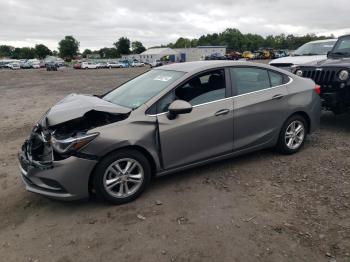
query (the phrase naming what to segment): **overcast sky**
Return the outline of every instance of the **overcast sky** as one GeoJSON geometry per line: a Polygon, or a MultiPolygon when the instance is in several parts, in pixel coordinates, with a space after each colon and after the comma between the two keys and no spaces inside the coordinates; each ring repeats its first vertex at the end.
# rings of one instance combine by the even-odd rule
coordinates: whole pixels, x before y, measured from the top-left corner
{"type": "Polygon", "coordinates": [[[139,40],[147,47],[173,42],[179,37],[197,38],[203,34],[223,31],[227,28],[237,28],[244,33],[257,33],[265,36],[269,34],[291,33],[299,35],[308,33],[340,35],[346,33],[350,33],[350,9],[349,0],[295,0],[291,1],[277,0],[168,0],[54,0],[0,0],[0,44],[8,44],[16,46],[33,46],[38,43],[43,43],[52,49],[57,49],[57,42],[66,35],[73,35],[80,43],[80,51],[86,48],[97,49],[104,47],[110,47],[120,36],[126,36],[132,40],[139,40]]]}

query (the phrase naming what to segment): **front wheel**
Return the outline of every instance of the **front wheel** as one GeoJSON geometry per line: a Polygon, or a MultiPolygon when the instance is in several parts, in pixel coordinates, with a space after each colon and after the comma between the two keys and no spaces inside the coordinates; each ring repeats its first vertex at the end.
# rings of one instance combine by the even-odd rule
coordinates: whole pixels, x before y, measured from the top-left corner
{"type": "Polygon", "coordinates": [[[130,202],[140,196],[147,186],[151,178],[151,170],[150,165],[146,157],[138,151],[130,149],[126,150],[122,150],[111,154],[104,158],[98,165],[94,172],[93,186],[98,197],[113,204],[122,204],[130,202]]]}
{"type": "Polygon", "coordinates": [[[307,135],[307,124],[305,118],[299,115],[294,115],[287,120],[284,124],[280,133],[278,142],[277,147],[278,151],[284,154],[293,154],[297,152],[301,149],[305,142],[307,135]]]}

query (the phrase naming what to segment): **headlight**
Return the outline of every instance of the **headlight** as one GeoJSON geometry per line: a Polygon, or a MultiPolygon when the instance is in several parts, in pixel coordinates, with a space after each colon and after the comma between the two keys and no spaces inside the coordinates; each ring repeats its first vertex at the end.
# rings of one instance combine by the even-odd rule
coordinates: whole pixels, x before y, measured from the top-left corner
{"type": "Polygon", "coordinates": [[[51,138],[51,144],[54,150],[59,153],[63,154],[72,151],[77,151],[97,137],[100,133],[94,133],[90,134],[79,134],[74,137],[70,137],[70,138],[59,140],[61,139],[56,139],[54,135],[51,138]]]}
{"type": "Polygon", "coordinates": [[[341,71],[340,71],[338,76],[341,81],[344,81],[348,79],[349,77],[349,72],[347,70],[343,70],[341,71]]]}
{"type": "Polygon", "coordinates": [[[296,73],[296,75],[302,77],[303,73],[303,71],[301,70],[297,70],[296,73]]]}

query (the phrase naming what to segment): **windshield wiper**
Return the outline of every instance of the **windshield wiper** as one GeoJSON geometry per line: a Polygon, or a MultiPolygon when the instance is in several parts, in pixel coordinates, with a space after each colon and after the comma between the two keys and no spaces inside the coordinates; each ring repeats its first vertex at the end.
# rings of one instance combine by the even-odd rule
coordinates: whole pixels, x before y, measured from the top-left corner
{"type": "Polygon", "coordinates": [[[332,54],[337,55],[342,55],[340,56],[345,55],[350,55],[350,53],[346,52],[332,52],[329,54],[334,55],[332,54]]]}
{"type": "Polygon", "coordinates": [[[318,55],[320,54],[312,53],[306,53],[301,55],[305,56],[309,56],[318,55]]]}

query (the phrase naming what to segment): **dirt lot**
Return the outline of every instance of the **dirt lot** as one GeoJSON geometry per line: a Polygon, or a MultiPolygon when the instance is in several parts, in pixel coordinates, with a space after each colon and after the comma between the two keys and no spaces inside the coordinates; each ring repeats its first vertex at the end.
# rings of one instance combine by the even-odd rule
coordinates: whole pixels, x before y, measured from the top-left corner
{"type": "Polygon", "coordinates": [[[49,107],[69,93],[93,93],[100,94],[146,69],[128,69],[77,71],[65,69],[57,72],[35,71],[0,71],[0,110],[1,114],[0,133],[1,148],[0,157],[0,261],[53,261],[57,262],[96,261],[303,261],[350,261],[350,115],[334,116],[328,113],[323,114],[321,131],[309,137],[304,149],[298,154],[291,156],[283,156],[268,150],[198,168],[155,180],[143,196],[133,203],[122,206],[109,206],[95,200],[67,203],[51,200],[25,191],[19,175],[16,153],[32,126],[49,107]]]}

